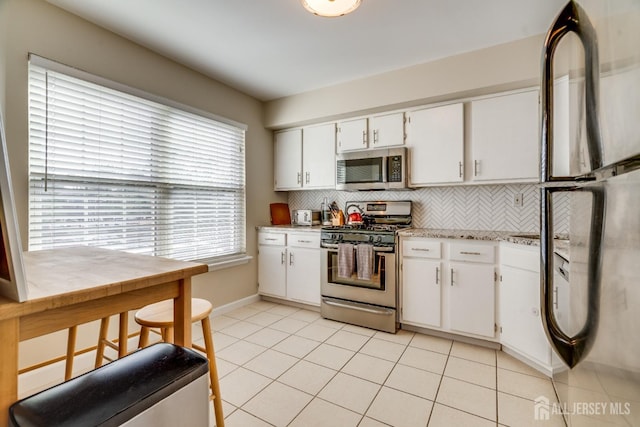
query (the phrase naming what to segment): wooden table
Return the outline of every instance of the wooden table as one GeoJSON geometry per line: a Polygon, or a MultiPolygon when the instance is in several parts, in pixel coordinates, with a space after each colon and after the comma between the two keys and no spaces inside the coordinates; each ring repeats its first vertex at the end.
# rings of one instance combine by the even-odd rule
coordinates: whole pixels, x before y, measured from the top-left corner
{"type": "Polygon", "coordinates": [[[18,345],[20,341],[40,336],[115,314],[139,308],[149,303],[174,298],[175,344],[191,347],[191,276],[209,271],[207,265],[96,248],[82,247],[28,252],[23,253],[29,300],[19,303],[0,297],[0,426],[8,426],[8,407],[18,399],[18,345]]]}

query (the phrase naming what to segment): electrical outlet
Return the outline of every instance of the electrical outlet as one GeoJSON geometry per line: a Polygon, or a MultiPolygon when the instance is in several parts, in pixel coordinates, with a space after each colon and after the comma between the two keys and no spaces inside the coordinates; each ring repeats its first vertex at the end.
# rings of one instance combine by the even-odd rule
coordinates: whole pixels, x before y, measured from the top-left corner
{"type": "Polygon", "coordinates": [[[523,193],[516,193],[514,196],[514,198],[513,203],[514,207],[522,207],[523,205],[523,193]]]}

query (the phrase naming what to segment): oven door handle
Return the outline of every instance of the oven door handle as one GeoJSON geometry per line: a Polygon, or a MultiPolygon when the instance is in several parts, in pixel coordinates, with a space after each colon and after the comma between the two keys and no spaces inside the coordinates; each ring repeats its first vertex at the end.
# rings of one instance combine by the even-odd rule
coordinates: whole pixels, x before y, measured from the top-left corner
{"type": "Polygon", "coordinates": [[[324,299],[323,298],[323,302],[328,305],[341,308],[347,308],[379,315],[381,314],[392,315],[394,314],[394,310],[385,308],[380,308],[372,309],[360,306],[337,302],[332,300],[324,299]]]}
{"type": "MultiPolygon", "coordinates": [[[[393,254],[394,250],[394,248],[390,247],[378,246],[374,246],[373,249],[374,252],[379,252],[384,253],[393,254]]],[[[337,252],[338,248],[338,244],[332,245],[334,244],[325,244],[322,248],[326,249],[329,251],[333,252],[337,252]]],[[[358,244],[354,244],[354,249],[356,245],[358,244]]]]}

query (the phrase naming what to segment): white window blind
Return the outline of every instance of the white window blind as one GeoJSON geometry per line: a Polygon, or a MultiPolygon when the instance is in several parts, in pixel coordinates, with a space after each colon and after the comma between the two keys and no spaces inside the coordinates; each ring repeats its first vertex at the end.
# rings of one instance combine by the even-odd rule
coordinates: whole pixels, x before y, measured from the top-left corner
{"type": "Polygon", "coordinates": [[[98,84],[69,74],[85,74],[72,69],[68,74],[51,69],[64,67],[31,55],[29,67],[29,161],[30,167],[29,248],[33,250],[78,245],[88,245],[185,260],[207,260],[244,254],[246,250],[244,127],[228,123],[98,84]]]}

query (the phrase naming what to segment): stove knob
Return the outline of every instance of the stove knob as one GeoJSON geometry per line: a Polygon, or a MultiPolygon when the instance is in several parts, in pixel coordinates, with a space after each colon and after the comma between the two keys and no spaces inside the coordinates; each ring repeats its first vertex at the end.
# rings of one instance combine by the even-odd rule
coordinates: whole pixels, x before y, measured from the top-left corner
{"type": "Polygon", "coordinates": [[[376,242],[380,243],[381,241],[382,243],[382,236],[377,236],[376,238],[376,242]]]}

